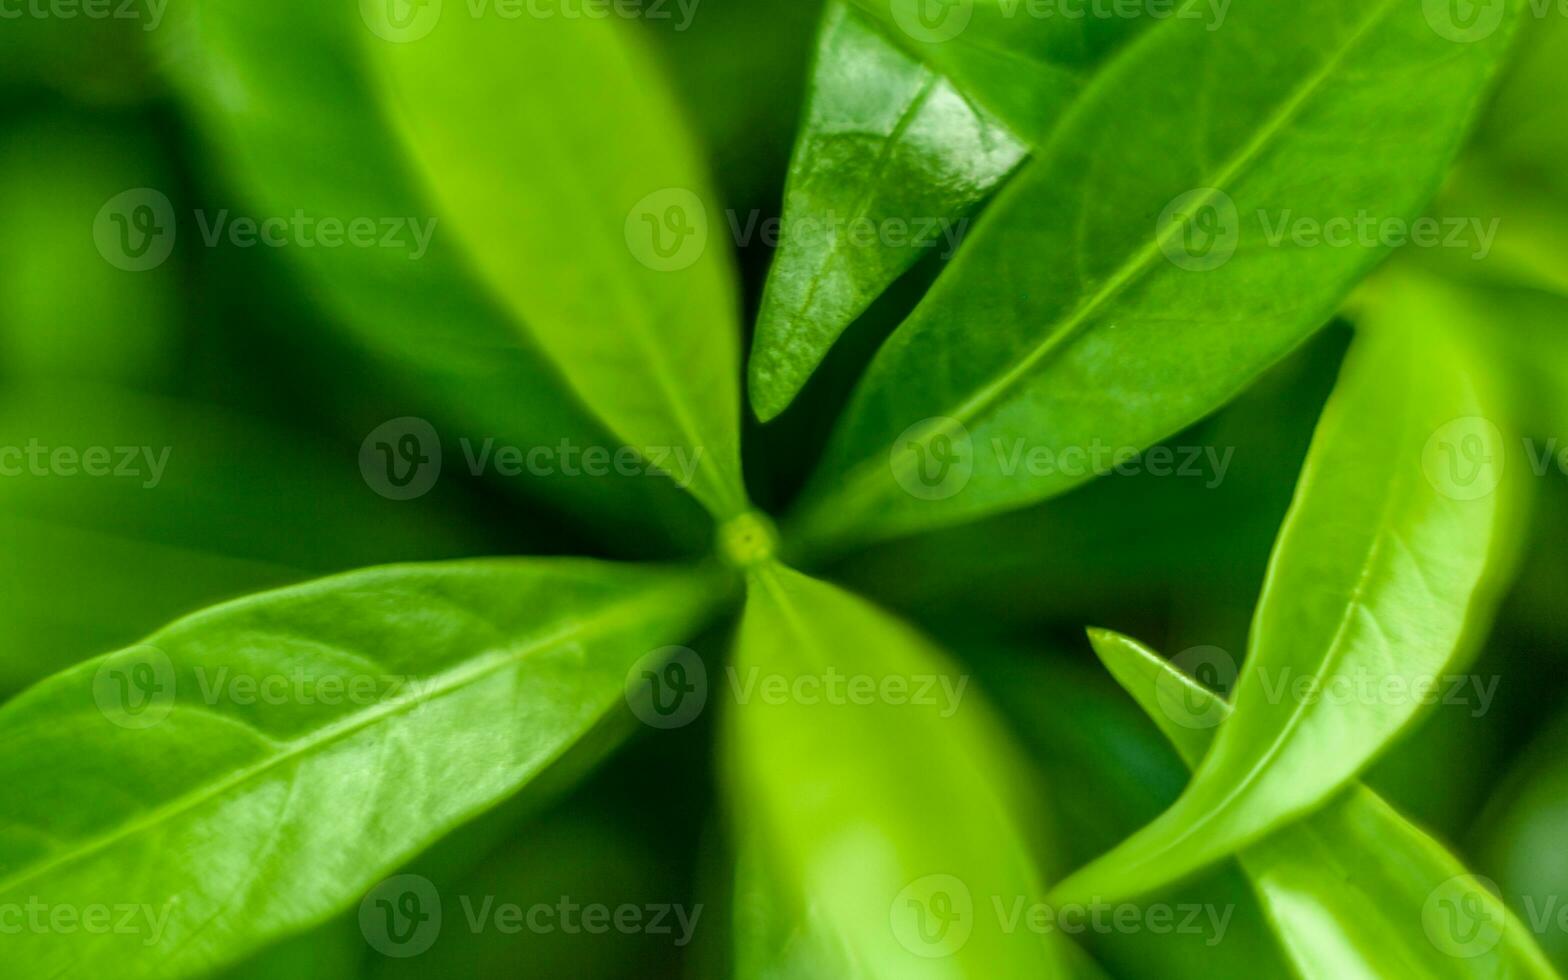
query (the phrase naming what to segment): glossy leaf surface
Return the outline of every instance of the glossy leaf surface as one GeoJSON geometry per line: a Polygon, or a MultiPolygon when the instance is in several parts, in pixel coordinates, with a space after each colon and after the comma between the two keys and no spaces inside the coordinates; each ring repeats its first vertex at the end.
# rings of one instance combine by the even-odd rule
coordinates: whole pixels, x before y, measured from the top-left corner
{"type": "MultiPolygon", "coordinates": [[[[7,939],[8,966],[26,975],[177,977],[204,971],[348,908],[403,861],[461,823],[525,785],[618,709],[630,667],[643,655],[689,636],[714,598],[711,579],[693,573],[569,560],[517,559],[376,568],[241,600],[182,619],[138,644],[49,678],[0,709],[0,764],[8,786],[0,828],[0,897],[23,906],[35,895],[51,908],[128,907],[140,912],[135,929],[68,936],[28,930],[7,939]]],[[[387,922],[383,943],[403,943],[424,919],[402,896],[392,895],[408,917],[387,922]]]]}
{"type": "Polygon", "coordinates": [[[882,347],[852,400],[798,517],[798,531],[822,549],[949,524],[1044,499],[1091,478],[1218,407],[1323,323],[1384,250],[1382,239],[1353,236],[1344,248],[1301,237],[1300,226],[1338,229],[1364,214],[1408,222],[1431,198],[1506,44],[1507,30],[1467,46],[1440,37],[1412,3],[1338,1],[1325,5],[1237,4],[1219,32],[1176,18],[1148,31],[1094,78],[1049,139],[988,208],[966,244],[906,323],[882,347]],[[1379,132],[1379,153],[1368,153],[1361,133],[1379,132]],[[1424,80],[1416,95],[1402,83],[1415,76],[1424,80]],[[1255,78],[1243,89],[1222,80],[1255,78]]]}
{"type": "Polygon", "coordinates": [[[881,27],[852,5],[836,1],[827,9],[818,48],[807,113],[790,168],[775,260],[764,292],[749,369],[751,404],[765,422],[787,407],[843,330],[897,277],[926,254],[952,257],[971,212],[1025,156],[1028,148],[991,114],[966,98],[952,83],[887,40],[881,27]]]}
{"type": "MultiPolygon", "coordinates": [[[[1301,976],[1312,980],[1352,977],[1428,976],[1433,977],[1556,977],[1531,935],[1491,891],[1438,842],[1403,817],[1374,792],[1357,783],[1321,810],[1283,828],[1242,851],[1238,859],[1264,903],[1284,947],[1301,976]]],[[[1218,719],[1220,731],[1231,710],[1224,700],[1149,649],[1120,634],[1096,630],[1089,635],[1100,658],[1193,768],[1209,750],[1216,728],[1193,726],[1194,719],[1218,719]]]]}
{"type": "Polygon", "coordinates": [[[1488,617],[1485,580],[1498,526],[1505,443],[1458,349],[1431,323],[1382,322],[1358,339],[1316,431],[1290,511],[1275,546],[1233,700],[1235,708],[1181,799],[1156,821],[1061,885],[1063,893],[1126,894],[1145,892],[1219,859],[1326,800],[1358,775],[1434,698],[1467,630],[1488,617]]]}

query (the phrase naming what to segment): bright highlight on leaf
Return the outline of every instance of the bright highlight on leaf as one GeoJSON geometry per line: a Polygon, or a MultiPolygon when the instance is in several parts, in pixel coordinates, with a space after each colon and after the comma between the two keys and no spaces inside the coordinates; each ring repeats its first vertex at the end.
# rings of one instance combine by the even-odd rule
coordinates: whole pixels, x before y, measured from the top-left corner
{"type": "Polygon", "coordinates": [[[525,786],[603,723],[624,725],[626,673],[645,654],[691,635],[715,598],[711,579],[675,571],[572,560],[497,559],[363,571],[244,599],[183,619],[133,646],[58,674],[0,708],[0,772],[10,789],[0,830],[0,902],[20,908],[41,895],[51,907],[85,908],[112,896],[116,904],[145,911],[145,927],[98,936],[94,943],[63,943],[51,933],[26,930],[6,937],[6,968],[27,976],[181,977],[226,962],[358,903],[367,889],[443,834],[525,786]]]}
{"type": "MultiPolygon", "coordinates": [[[[1372,791],[1357,783],[1328,805],[1239,852],[1238,859],[1268,911],[1282,944],[1300,975],[1308,980],[1334,980],[1345,977],[1431,976],[1436,977],[1556,977],[1531,935],[1494,894],[1436,841],[1404,818],[1372,791]]],[[[1213,742],[1214,729],[1190,726],[1193,718],[1231,715],[1224,700],[1136,641],[1108,631],[1089,631],[1096,654],[1178,750],[1190,767],[1197,767],[1213,742]]]]}
{"type": "Polygon", "coordinates": [[[1325,5],[1237,4],[1217,32],[1176,17],[1153,26],[1093,79],[1030,161],[1003,189],[919,307],[881,348],[840,421],[823,467],[801,505],[796,532],[827,550],[950,524],[1049,498],[1098,475],[1214,410],[1323,323],[1384,250],[1376,241],[1341,247],[1299,247],[1279,226],[1300,216],[1322,223],[1368,215],[1408,222],[1431,198],[1506,46],[1506,29],[1462,48],[1432,31],[1416,5],[1398,0],[1336,0],[1325,5]],[[1022,465],[1037,447],[1077,462],[1044,469],[1022,465]],[[1363,135],[1371,119],[1380,135],[1379,152],[1367,153],[1363,135]],[[1228,80],[1250,78],[1244,99],[1228,80]]]}
{"type": "Polygon", "coordinates": [[[1155,822],[1058,886],[1062,896],[1139,894],[1186,876],[1325,802],[1353,779],[1428,705],[1460,647],[1466,629],[1484,622],[1491,610],[1479,607],[1498,521],[1505,448],[1501,434],[1486,418],[1496,410],[1478,394],[1457,348],[1429,325],[1383,322],[1358,340],[1321,420],[1270,564],[1228,719],[1181,799],[1155,822]],[[1343,696],[1344,691],[1371,691],[1368,696],[1343,696]]]}
{"type": "MultiPolygon", "coordinates": [[[[726,757],[737,824],[758,881],[783,893],[768,900],[807,932],[793,943],[854,964],[854,975],[872,977],[1060,976],[1059,952],[1033,931],[1008,929],[996,910],[1037,902],[1041,892],[1021,822],[1021,765],[987,706],[958,667],[910,628],[860,599],[774,563],[751,573],[747,606],[727,680],[736,703],[728,706],[726,757]]],[[[772,960],[790,955],[784,940],[779,948],[762,951],[757,977],[768,976],[772,960]]]]}

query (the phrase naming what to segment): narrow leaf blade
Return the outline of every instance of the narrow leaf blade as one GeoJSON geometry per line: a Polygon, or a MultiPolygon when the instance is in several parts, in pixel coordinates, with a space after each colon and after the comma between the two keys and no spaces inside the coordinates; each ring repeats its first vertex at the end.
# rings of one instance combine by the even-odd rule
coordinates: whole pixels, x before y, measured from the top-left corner
{"type": "Polygon", "coordinates": [[[1238,849],[1324,801],[1355,778],[1415,717],[1455,656],[1467,629],[1486,622],[1488,576],[1503,498],[1504,438],[1460,351],[1429,323],[1383,322],[1358,338],[1314,436],[1292,506],[1275,546],[1234,697],[1235,708],[1181,799],[1150,826],[1061,885],[1063,893],[1139,893],[1176,879],[1238,849]],[[1451,463],[1465,463],[1466,473],[1451,471],[1451,463]]]}
{"type": "Polygon", "coordinates": [[[716,516],[729,517],[745,509],[739,469],[738,298],[722,220],[692,139],[642,39],[614,21],[526,17],[512,21],[460,17],[442,19],[428,36],[404,45],[367,37],[369,60],[378,70],[396,133],[482,274],[533,335],[578,396],[611,430],[648,455],[678,446],[698,459],[691,489],[716,516]]]}
{"type": "MultiPolygon", "coordinates": [[[[1239,858],[1299,974],[1308,980],[1402,976],[1463,977],[1557,977],[1532,937],[1494,894],[1434,839],[1411,823],[1359,782],[1321,810],[1283,828],[1239,853],[1239,858]]],[[[1095,629],[1090,633],[1094,650],[1113,675],[1193,767],[1202,757],[1216,730],[1191,724],[1198,717],[1228,717],[1230,709],[1223,699],[1144,646],[1120,634],[1095,629]]]]}
{"type": "Polygon", "coordinates": [[[950,257],[972,211],[1025,156],[1026,147],[996,118],[969,100],[948,80],[897,47],[857,8],[835,0],[825,14],[817,51],[807,117],[796,145],[786,188],[779,245],[763,295],[749,367],[751,404],[761,420],[773,419],[789,405],[842,332],[901,274],[925,254],[950,257]]]}

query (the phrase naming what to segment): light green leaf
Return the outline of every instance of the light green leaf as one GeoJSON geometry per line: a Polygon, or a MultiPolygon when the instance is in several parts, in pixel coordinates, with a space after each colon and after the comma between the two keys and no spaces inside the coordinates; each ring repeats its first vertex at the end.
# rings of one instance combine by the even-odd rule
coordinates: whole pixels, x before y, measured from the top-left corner
{"type": "Polygon", "coordinates": [[[1499,522],[1506,440],[1488,416],[1496,413],[1440,323],[1384,321],[1358,339],[1317,428],[1293,502],[1274,548],[1234,697],[1235,709],[1182,797],[1156,821],[1060,885],[1062,895],[1137,894],[1170,882],[1233,852],[1323,802],[1357,776],[1434,698],[1467,630],[1486,623],[1492,595],[1486,578],[1499,522]]]}
{"type": "MultiPolygon", "coordinates": [[[[225,239],[237,220],[300,219],[311,243],[324,222],[375,221],[376,247],[317,248],[302,237],[278,250],[302,275],[304,289],[328,309],[353,340],[431,401],[444,426],[470,444],[443,446],[453,459],[482,452],[486,438],[496,447],[605,447],[613,452],[623,444],[580,406],[524,326],[507,311],[495,283],[488,282],[391,127],[361,49],[370,31],[358,4],[325,4],[296,0],[259,4],[238,0],[201,0],[189,5],[173,4],[159,37],[178,87],[236,193],[218,193],[197,212],[177,214],[178,240],[205,244],[209,233],[225,239]]],[[[632,534],[663,535],[688,546],[706,521],[691,499],[663,478],[569,475],[559,467],[502,482],[512,491],[543,496],[613,542],[632,534]]],[[[500,131],[487,124],[481,130],[499,141],[500,131]]]]}
{"type": "Polygon", "coordinates": [[[692,490],[717,518],[745,511],[738,452],[738,299],[723,221],[692,140],[643,44],[623,24],[595,19],[448,17],[415,43],[390,43],[366,34],[369,61],[379,71],[395,130],[458,238],[502,301],[522,320],[577,394],[616,433],[653,457],[675,446],[699,455],[692,490]]]}
{"type": "Polygon", "coordinates": [[[749,367],[751,405],[762,420],[770,420],[788,406],[841,333],[895,279],[925,254],[952,256],[970,212],[1024,156],[1027,148],[990,114],[967,99],[950,82],[892,44],[866,15],[841,0],[835,0],[825,11],[808,110],[790,167],[777,251],[763,295],[749,367]]]}
{"type": "MultiPolygon", "coordinates": [[[[1242,851],[1238,856],[1300,976],[1307,980],[1407,976],[1436,977],[1556,977],[1533,938],[1494,893],[1435,840],[1400,815],[1378,795],[1357,782],[1321,810],[1283,828],[1242,851]]],[[[1231,710],[1224,700],[1136,641],[1108,631],[1089,632],[1096,653],[1193,768],[1200,763],[1231,710]]]]}
{"type": "Polygon", "coordinates": [[[818,922],[827,931],[810,942],[856,965],[855,976],[911,978],[1063,975],[1046,940],[1024,928],[1009,930],[999,910],[1035,901],[1040,887],[1020,822],[1026,808],[1018,795],[1025,770],[986,706],[955,665],[910,628],[847,593],[775,564],[753,571],[734,664],[727,673],[737,702],[727,721],[729,774],[737,821],[768,865],[759,872],[782,888],[789,921],[818,922]]]}
{"type": "Polygon", "coordinates": [[[1091,478],[1215,409],[1321,325],[1384,251],[1375,237],[1337,248],[1293,233],[1300,223],[1412,220],[1433,194],[1507,40],[1507,29],[1470,45],[1449,41],[1432,29],[1419,6],[1403,0],[1334,0],[1326,5],[1252,4],[1233,6],[1222,30],[1209,32],[1197,21],[1173,19],[1148,31],[1094,78],[1033,159],[1002,191],[922,303],[881,349],[848,408],[798,516],[796,532],[820,550],[962,521],[1047,498],[1091,478]],[[1367,153],[1366,132],[1379,133],[1378,152],[1367,153]]]}
{"type": "Polygon", "coordinates": [[[360,900],[370,886],[446,832],[526,785],[593,730],[628,720],[622,702],[628,671],[641,656],[690,635],[718,596],[709,577],[684,571],[573,560],[496,559],[356,572],[219,606],[177,622],[139,644],[56,675],[0,708],[0,774],[9,788],[0,818],[0,901],[79,910],[98,904],[135,908],[140,916],[130,933],[27,930],[7,938],[7,966],[28,976],[180,978],[237,959],[267,941],[316,925],[360,900]]]}

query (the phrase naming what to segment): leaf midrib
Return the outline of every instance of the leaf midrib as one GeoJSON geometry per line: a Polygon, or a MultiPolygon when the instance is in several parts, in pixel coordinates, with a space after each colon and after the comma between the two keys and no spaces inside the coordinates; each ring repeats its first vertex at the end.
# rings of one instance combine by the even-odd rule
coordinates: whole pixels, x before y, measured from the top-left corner
{"type": "Polygon", "coordinates": [[[114,844],[182,816],[283,765],[305,757],[409,709],[463,690],[469,685],[522,663],[528,656],[575,641],[583,641],[604,635],[636,620],[645,609],[662,605],[670,588],[651,586],[644,596],[608,607],[604,613],[587,622],[575,621],[508,651],[479,655],[431,677],[406,694],[345,717],[285,744],[284,749],[209,785],[202,786],[108,832],[90,838],[0,882],[0,895],[62,867],[76,863],[114,844]]]}
{"type": "MultiPolygon", "coordinates": [[[[1324,676],[1332,671],[1348,652],[1344,640],[1355,610],[1362,607],[1374,568],[1378,565],[1385,546],[1393,535],[1389,520],[1395,501],[1402,498],[1411,476],[1409,465],[1398,465],[1388,483],[1365,559],[1315,676],[1324,676]]],[[[1138,864],[1147,864],[1172,851],[1230,810],[1236,799],[1258,782],[1269,765],[1286,747],[1290,737],[1307,716],[1309,705],[1299,699],[1270,744],[1249,768],[1234,781],[1227,793],[1158,848],[1140,859],[1138,864]]],[[[1415,414],[1413,409],[1414,385],[1413,380],[1407,384],[1406,397],[1402,405],[1399,445],[1408,445],[1415,414]]],[[[1264,594],[1268,592],[1278,572],[1280,558],[1276,556],[1265,579],[1264,594]]],[[[1399,452],[1390,454],[1390,459],[1405,459],[1399,452]]],[[[1303,486],[1307,484],[1310,474],[1303,472],[1303,486]]],[[[1322,461],[1309,463],[1314,470],[1322,461]]]]}
{"type": "MultiPolygon", "coordinates": [[[[908,473],[917,462],[917,449],[924,450],[938,435],[951,437],[965,424],[974,422],[996,407],[1011,390],[1024,382],[1038,364],[1076,338],[1092,317],[1134,283],[1157,261],[1163,247],[1177,231],[1173,222],[1149,240],[1107,278],[1101,288],[1061,321],[1022,359],[977,390],[970,398],[943,416],[943,422],[893,448],[890,461],[895,476],[908,473]]],[[[1398,0],[1383,0],[1320,67],[1290,94],[1260,130],[1212,176],[1203,179],[1209,191],[1218,191],[1241,176],[1260,159],[1272,139],[1291,123],[1360,41],[1398,6],[1398,0]]],[[[864,459],[845,476],[840,492],[824,499],[824,507],[858,511],[878,497],[884,485],[878,454],[864,459]]],[[[1111,83],[1107,71],[1093,76],[1067,119],[1054,130],[1050,142],[1038,152],[1037,161],[1049,160],[1052,150],[1098,92],[1111,83]]],[[[1148,43],[1160,31],[1157,25],[1138,40],[1148,43]]],[[[1190,0],[1184,7],[1195,6],[1198,0],[1190,0]]],[[[1141,47],[1136,40],[1128,52],[1141,47]]],[[[1178,16],[1163,23],[1178,23],[1178,16]]],[[[1212,202],[1212,192],[1203,199],[1212,202]]]]}

